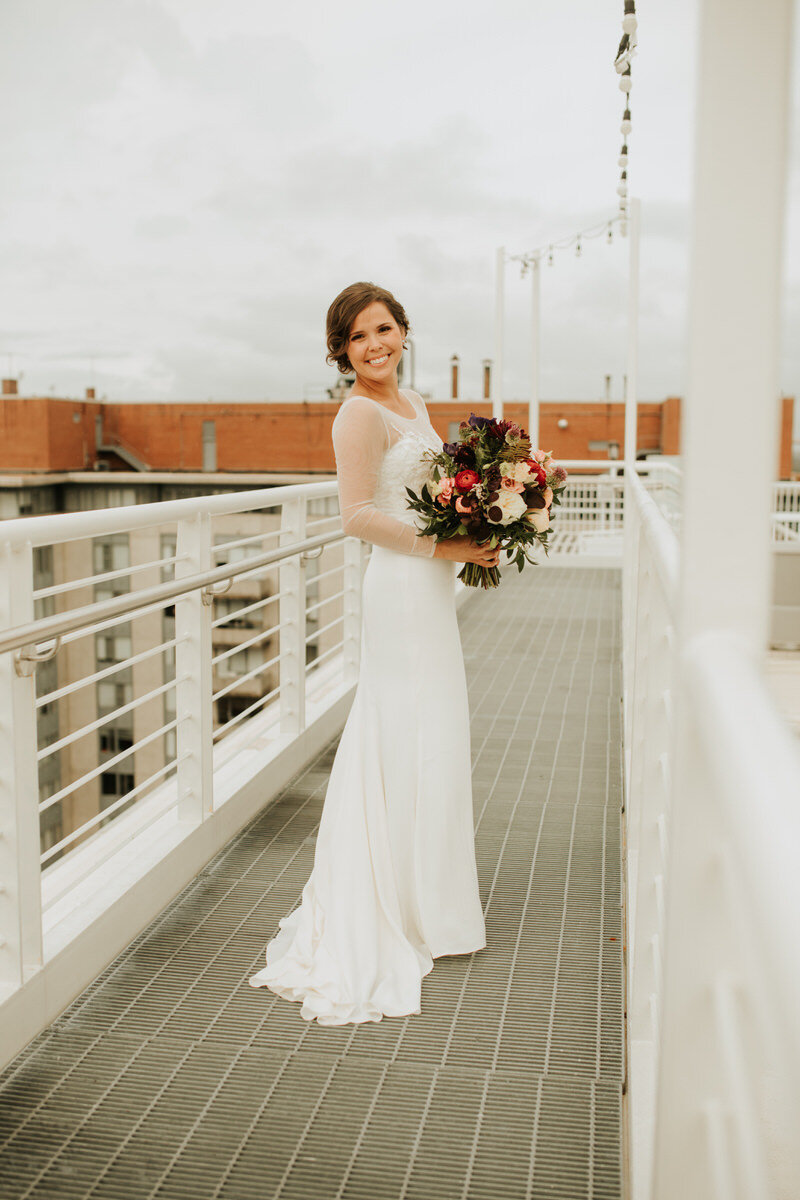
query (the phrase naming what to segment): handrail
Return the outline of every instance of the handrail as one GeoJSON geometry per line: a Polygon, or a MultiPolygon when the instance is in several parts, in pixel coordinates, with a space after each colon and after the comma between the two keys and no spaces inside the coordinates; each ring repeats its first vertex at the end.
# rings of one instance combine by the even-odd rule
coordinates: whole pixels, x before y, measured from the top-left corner
{"type": "Polygon", "coordinates": [[[94,624],[100,620],[132,613],[146,605],[169,601],[201,588],[233,579],[237,576],[263,566],[268,566],[344,539],[348,536],[339,530],[314,537],[230,564],[224,565],[178,579],[78,608],[70,612],[43,618],[11,629],[0,635],[0,653],[6,653],[58,639],[67,634],[94,624]]]}
{"type": "Polygon", "coordinates": [[[770,963],[766,978],[782,980],[783,989],[770,988],[773,1018],[781,1015],[780,1039],[791,1061],[800,1065],[800,1026],[796,1020],[800,996],[800,956],[794,916],[800,908],[800,880],[796,868],[797,847],[800,842],[800,813],[795,802],[797,781],[800,776],[800,752],[787,722],[782,721],[759,666],[731,634],[718,631],[697,636],[687,649],[684,662],[693,682],[691,693],[700,746],[718,785],[718,795],[724,798],[725,833],[737,858],[737,887],[746,888],[760,936],[749,952],[770,963]],[[753,799],[758,796],[758,811],[754,812],[753,799]],[[768,772],[769,786],[765,786],[765,768],[768,772]]]}
{"type": "Polygon", "coordinates": [[[670,613],[674,618],[678,592],[679,570],[679,549],[678,540],[674,530],[650,494],[646,491],[635,471],[625,478],[630,480],[631,488],[639,509],[643,528],[650,543],[657,572],[670,613]]]}
{"type": "Polygon", "coordinates": [[[15,518],[0,522],[0,541],[16,546],[28,543],[34,547],[98,536],[104,536],[170,523],[197,516],[200,499],[202,511],[210,516],[233,515],[243,512],[275,507],[296,499],[304,498],[315,499],[336,494],[337,482],[329,480],[317,483],[284,485],[238,492],[226,492],[214,496],[188,497],[183,499],[76,512],[15,518]]]}

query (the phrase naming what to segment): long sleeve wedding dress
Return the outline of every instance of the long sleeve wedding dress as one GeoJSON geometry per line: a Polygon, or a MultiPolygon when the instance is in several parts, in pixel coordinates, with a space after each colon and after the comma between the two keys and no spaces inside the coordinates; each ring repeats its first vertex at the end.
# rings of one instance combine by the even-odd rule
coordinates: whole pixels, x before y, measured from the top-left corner
{"type": "Polygon", "coordinates": [[[420,1012],[421,982],[438,956],[474,952],[486,945],[475,858],[467,687],[455,606],[456,562],[433,557],[436,538],[419,535],[416,515],[406,507],[406,484],[418,493],[429,472],[421,452],[443,445],[417,393],[400,393],[414,416],[400,416],[365,396],[353,395],[343,403],[332,425],[343,530],[374,545],[364,576],[360,672],[354,698],[331,768],[311,872],[298,907],[279,923],[279,931],[266,948],[266,966],[248,981],[302,1005],[301,1017],[334,1026],[420,1012]]]}

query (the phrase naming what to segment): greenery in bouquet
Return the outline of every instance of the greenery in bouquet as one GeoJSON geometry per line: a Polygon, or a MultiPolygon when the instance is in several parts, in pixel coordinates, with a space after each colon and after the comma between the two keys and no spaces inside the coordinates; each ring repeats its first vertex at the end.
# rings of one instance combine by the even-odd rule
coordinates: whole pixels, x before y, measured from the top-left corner
{"type": "MultiPolygon", "coordinates": [[[[431,463],[430,477],[418,494],[406,487],[409,508],[421,514],[425,522],[419,536],[434,535],[439,539],[470,535],[478,542],[500,547],[521,572],[526,561],[536,565],[528,550],[538,542],[547,552],[552,507],[558,505],[568,477],[565,469],[552,461],[551,453],[533,448],[526,432],[514,422],[472,415],[460,423],[457,441],[444,444],[441,451],[427,450],[422,457],[431,463]]],[[[501,579],[499,568],[466,563],[457,577],[469,586],[496,587],[501,579]]]]}

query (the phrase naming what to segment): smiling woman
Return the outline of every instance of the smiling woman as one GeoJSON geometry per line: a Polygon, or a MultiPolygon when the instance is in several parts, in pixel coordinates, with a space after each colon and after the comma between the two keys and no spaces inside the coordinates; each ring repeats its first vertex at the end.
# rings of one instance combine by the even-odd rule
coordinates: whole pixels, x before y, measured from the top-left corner
{"type": "Polygon", "coordinates": [[[397,342],[396,333],[401,334],[393,366],[397,365],[405,338],[410,330],[409,321],[402,306],[389,291],[371,282],[358,282],[351,285],[339,294],[330,306],[327,316],[327,328],[328,362],[336,363],[341,373],[358,372],[357,366],[364,362],[364,348],[368,332],[376,332],[379,326],[384,333],[394,332],[393,341],[397,342]],[[351,349],[356,358],[356,364],[351,360],[351,349]],[[369,329],[370,324],[377,328],[369,329]]]}
{"type": "Polygon", "coordinates": [[[420,533],[406,499],[406,486],[421,487],[430,471],[424,451],[441,449],[442,440],[431,425],[422,396],[398,389],[397,372],[409,323],[404,309],[389,292],[370,283],[355,283],[339,295],[328,310],[328,357],[343,372],[354,370],[357,384],[337,413],[332,430],[344,533],[373,543],[363,580],[361,656],[358,685],[330,772],[311,872],[298,907],[284,919],[266,951],[266,965],[249,982],[302,1004],[301,1016],[327,1024],[357,1023],[420,1012],[421,983],[437,956],[475,953],[487,944],[474,850],[469,714],[465,670],[455,607],[455,561],[496,562],[497,549],[466,536],[440,540],[420,533]]]}

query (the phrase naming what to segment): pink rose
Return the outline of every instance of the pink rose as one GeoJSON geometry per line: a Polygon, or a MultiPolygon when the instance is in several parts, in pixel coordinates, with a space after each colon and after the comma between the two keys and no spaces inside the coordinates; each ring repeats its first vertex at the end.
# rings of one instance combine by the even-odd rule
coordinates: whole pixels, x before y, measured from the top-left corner
{"type": "Polygon", "coordinates": [[[545,505],[549,508],[552,502],[553,498],[553,492],[551,487],[548,486],[544,488],[543,495],[545,501],[545,505]]]}
{"type": "Polygon", "coordinates": [[[501,486],[506,490],[521,493],[524,489],[524,485],[508,477],[501,477],[501,486]]]}
{"type": "Polygon", "coordinates": [[[538,463],[543,463],[547,456],[546,452],[539,450],[535,450],[532,454],[533,459],[538,463]]]}
{"type": "Polygon", "coordinates": [[[453,477],[446,477],[441,481],[441,489],[438,494],[437,499],[444,505],[451,502],[455,482],[453,477]]]}

